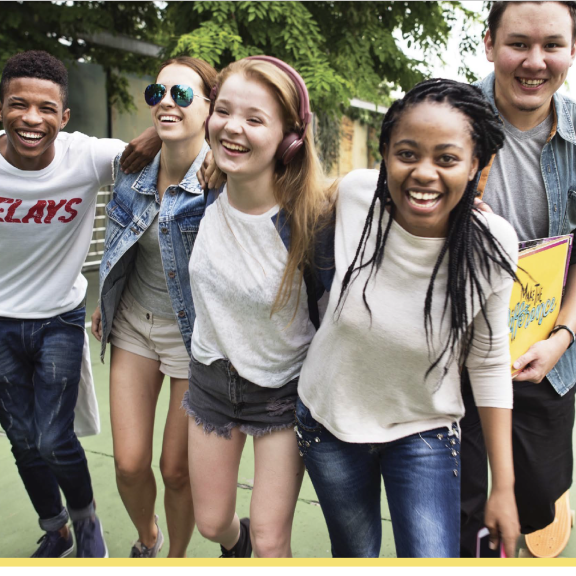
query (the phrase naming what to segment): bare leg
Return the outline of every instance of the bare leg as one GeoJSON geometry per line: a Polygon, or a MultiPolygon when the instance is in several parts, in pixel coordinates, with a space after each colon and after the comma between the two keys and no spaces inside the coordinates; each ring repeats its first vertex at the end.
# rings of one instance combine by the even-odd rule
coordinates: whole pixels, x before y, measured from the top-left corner
{"type": "Polygon", "coordinates": [[[152,547],[156,543],[157,531],[154,520],[154,508],[156,496],[156,482],[151,468],[153,431],[156,406],[164,375],[159,371],[159,362],[112,346],[111,359],[110,390],[111,416],[114,456],[118,490],[128,513],[138,532],[138,538],[146,547],[152,547]]]}
{"type": "Polygon", "coordinates": [[[202,427],[197,425],[193,419],[189,417],[188,432],[189,469],[197,528],[204,537],[220,544],[229,550],[234,547],[239,538],[240,530],[239,520],[235,512],[238,474],[240,459],[247,435],[233,427],[231,439],[222,438],[213,433],[205,434],[202,427]]]}
{"type": "Polygon", "coordinates": [[[171,378],[170,399],[169,409],[164,432],[162,454],[160,465],[165,487],[165,495],[164,500],[170,545],[168,557],[186,557],[186,551],[191,538],[194,526],[194,512],[188,466],[188,417],[181,407],[181,403],[185,392],[188,388],[188,380],[171,378]]]}
{"type": "Polygon", "coordinates": [[[294,431],[290,428],[254,438],[255,466],[255,478],[250,510],[251,526],[251,539],[255,557],[292,557],[291,546],[291,536],[293,519],[297,500],[304,474],[304,464],[299,454],[294,431]]]}

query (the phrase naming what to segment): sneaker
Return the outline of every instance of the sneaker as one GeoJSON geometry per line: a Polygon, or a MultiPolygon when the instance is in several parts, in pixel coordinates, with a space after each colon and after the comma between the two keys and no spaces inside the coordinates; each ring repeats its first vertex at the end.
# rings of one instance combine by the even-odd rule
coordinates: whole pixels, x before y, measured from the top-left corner
{"type": "Polygon", "coordinates": [[[103,530],[102,525],[97,516],[93,516],[84,519],[73,521],[73,525],[76,538],[77,548],[77,558],[108,558],[108,551],[104,539],[103,530]]]}
{"type": "Polygon", "coordinates": [[[155,522],[157,529],[157,538],[155,543],[153,547],[149,548],[145,545],[139,540],[136,541],[133,546],[130,553],[129,558],[156,558],[162,547],[164,542],[164,538],[162,533],[158,525],[158,517],[159,516],[155,515],[155,522]]]}
{"type": "Polygon", "coordinates": [[[220,545],[222,554],[220,558],[250,558],[252,554],[252,546],[250,536],[250,518],[242,518],[240,521],[240,533],[239,540],[232,549],[228,550],[221,546],[220,545]]]}
{"type": "Polygon", "coordinates": [[[68,534],[68,538],[64,538],[59,531],[48,531],[36,542],[40,545],[31,557],[32,558],[62,558],[68,556],[72,551],[74,547],[73,539],[71,533],[68,534]]]}

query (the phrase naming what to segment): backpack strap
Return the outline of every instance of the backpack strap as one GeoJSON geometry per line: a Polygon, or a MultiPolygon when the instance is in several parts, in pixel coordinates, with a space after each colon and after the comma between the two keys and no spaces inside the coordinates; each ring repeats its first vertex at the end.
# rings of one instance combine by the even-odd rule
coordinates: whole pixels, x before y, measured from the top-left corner
{"type": "Polygon", "coordinates": [[[309,266],[305,266],[304,269],[303,276],[307,291],[308,308],[309,312],[309,317],[316,330],[319,330],[320,322],[318,304],[316,294],[316,284],[314,275],[309,266]]]}
{"type": "MultiPolygon", "coordinates": [[[[317,301],[317,296],[316,283],[313,272],[309,266],[305,266],[303,274],[303,278],[306,285],[309,317],[317,331],[320,325],[319,312],[317,301]]],[[[271,218],[277,229],[285,248],[289,251],[290,241],[290,226],[284,210],[281,210],[271,218]]]]}
{"type": "MultiPolygon", "coordinates": [[[[335,270],[334,263],[334,248],[335,214],[332,214],[326,224],[320,231],[317,237],[315,249],[315,261],[313,266],[305,266],[303,272],[303,278],[306,285],[309,317],[317,331],[320,325],[318,301],[324,293],[330,289],[335,270]]],[[[272,219],[287,250],[290,245],[290,231],[289,222],[284,211],[280,210],[272,219]]]]}

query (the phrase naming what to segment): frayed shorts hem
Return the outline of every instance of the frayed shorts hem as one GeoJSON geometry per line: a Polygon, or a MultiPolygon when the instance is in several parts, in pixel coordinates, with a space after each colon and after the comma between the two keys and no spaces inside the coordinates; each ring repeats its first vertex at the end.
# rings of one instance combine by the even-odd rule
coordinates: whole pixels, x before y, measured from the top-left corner
{"type": "Polygon", "coordinates": [[[238,427],[241,432],[256,438],[279,431],[294,427],[294,422],[285,423],[277,425],[271,425],[260,427],[239,422],[230,422],[223,426],[217,426],[209,422],[198,414],[192,407],[189,400],[189,391],[185,391],[181,406],[189,417],[194,420],[196,425],[202,425],[205,435],[214,433],[218,436],[229,440],[232,436],[232,429],[238,427]]]}

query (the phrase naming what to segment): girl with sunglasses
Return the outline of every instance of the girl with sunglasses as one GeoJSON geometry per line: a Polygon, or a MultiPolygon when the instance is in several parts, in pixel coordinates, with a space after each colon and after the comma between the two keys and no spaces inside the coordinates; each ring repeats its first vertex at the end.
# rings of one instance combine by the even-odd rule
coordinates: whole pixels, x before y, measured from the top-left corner
{"type": "Polygon", "coordinates": [[[447,80],[431,80],[418,85],[389,108],[382,125],[380,148],[383,159],[380,171],[356,170],[339,183],[335,243],[335,274],[326,315],[310,347],[300,376],[296,414],[298,443],[325,516],[335,557],[379,557],[382,532],[380,494],[383,477],[398,557],[455,557],[459,556],[460,492],[459,421],[464,413],[459,374],[462,367],[467,366],[484,431],[492,472],[492,492],[486,507],[485,519],[494,549],[501,538],[507,555],[512,555],[519,530],[515,503],[511,442],[512,389],[507,324],[509,302],[517,257],[517,238],[511,226],[500,217],[474,210],[475,176],[503,144],[504,134],[497,118],[478,88],[447,80]]]}
{"type": "Polygon", "coordinates": [[[165,489],[166,523],[170,542],[169,557],[184,557],[195,524],[188,471],[187,442],[187,418],[180,405],[187,383],[190,346],[194,317],[188,266],[199,224],[205,208],[205,198],[196,176],[209,148],[205,140],[205,123],[209,110],[209,93],[216,79],[216,71],[202,60],[179,56],[162,64],[155,84],[148,86],[144,95],[163,146],[152,163],[136,174],[128,175],[120,171],[116,158],[113,198],[106,208],[108,219],[100,277],[100,305],[92,318],[92,332],[102,343],[101,354],[103,359],[107,341],[111,343],[110,400],[116,478],[120,495],[139,536],[131,550],[130,557],[156,558],[164,539],[155,515],[156,485],[152,469],[153,433],[157,401],[165,376],[170,378],[170,400],[164,431],[160,467],[165,489]]]}
{"type": "Polygon", "coordinates": [[[196,311],[189,385],[183,404],[189,414],[189,466],[197,526],[203,536],[220,544],[223,557],[250,557],[253,549],[256,557],[291,557],[291,527],[304,469],[294,438],[294,410],[299,372],[315,329],[311,313],[314,298],[309,281],[304,279],[311,267],[317,229],[329,205],[309,123],[311,116],[305,84],[296,71],[277,59],[262,56],[243,59],[226,67],[218,76],[217,91],[208,128],[214,158],[219,169],[227,174],[227,184],[214,202],[206,208],[190,263],[190,275],[196,311]],[[239,464],[248,434],[253,437],[255,468],[249,519],[239,519],[235,512],[239,464]]]}

